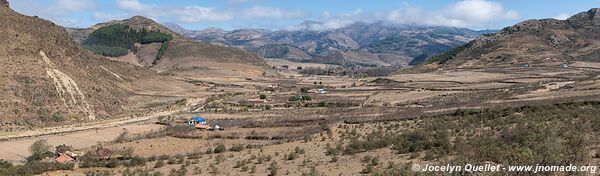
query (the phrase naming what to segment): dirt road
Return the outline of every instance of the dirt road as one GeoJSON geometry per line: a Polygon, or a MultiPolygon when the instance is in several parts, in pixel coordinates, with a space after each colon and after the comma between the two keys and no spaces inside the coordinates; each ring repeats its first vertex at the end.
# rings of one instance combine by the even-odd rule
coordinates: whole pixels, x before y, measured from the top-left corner
{"type": "Polygon", "coordinates": [[[90,130],[58,135],[51,135],[27,138],[25,139],[12,140],[0,142],[0,158],[11,162],[16,163],[24,161],[26,157],[30,155],[29,146],[38,140],[43,139],[47,140],[50,145],[55,146],[63,144],[70,145],[76,148],[85,148],[90,147],[99,143],[109,142],[113,140],[125,129],[132,134],[137,133],[141,133],[159,129],[162,126],[154,124],[128,124],[123,126],[105,128],[94,130],[90,130]]]}
{"type": "Polygon", "coordinates": [[[134,118],[125,118],[106,120],[81,124],[44,128],[33,130],[2,136],[0,136],[0,152],[0,159],[7,160],[13,162],[19,162],[24,160],[29,154],[28,147],[34,142],[41,139],[46,139],[50,145],[56,146],[61,144],[72,145],[77,148],[83,148],[92,146],[99,143],[114,140],[125,128],[130,133],[142,133],[160,128],[160,125],[150,124],[140,124],[140,123],[152,120],[162,116],[166,116],[185,111],[201,102],[203,99],[189,99],[185,107],[174,110],[165,111],[152,113],[146,116],[134,118]]]}

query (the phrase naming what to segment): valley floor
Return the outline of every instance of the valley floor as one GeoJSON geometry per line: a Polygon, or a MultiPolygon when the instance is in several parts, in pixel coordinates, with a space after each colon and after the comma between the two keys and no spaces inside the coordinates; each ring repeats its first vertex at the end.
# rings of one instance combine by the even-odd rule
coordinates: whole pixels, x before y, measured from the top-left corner
{"type": "MultiPolygon", "coordinates": [[[[147,162],[140,166],[109,168],[100,167],[76,168],[71,171],[55,171],[44,175],[83,175],[91,173],[120,174],[130,172],[194,175],[199,174],[234,175],[265,175],[277,169],[278,174],[299,175],[303,173],[320,173],[324,175],[351,175],[379,173],[412,173],[406,166],[411,163],[441,163],[465,161],[484,162],[468,156],[457,147],[460,138],[483,137],[477,136],[490,128],[500,130],[487,138],[503,141],[495,135],[512,132],[521,123],[533,123],[550,124],[559,122],[542,112],[552,112],[562,108],[568,113],[587,112],[585,107],[594,107],[598,105],[585,103],[571,106],[570,102],[594,102],[600,100],[600,66],[584,63],[575,63],[566,68],[556,64],[536,65],[529,68],[442,70],[425,73],[413,73],[402,71],[386,77],[366,78],[359,79],[335,76],[310,76],[302,75],[292,68],[280,71],[281,77],[261,77],[224,81],[214,78],[177,78],[182,81],[208,92],[201,95],[190,92],[161,92],[161,87],[144,95],[160,95],[165,99],[164,106],[174,103],[171,96],[186,99],[185,105],[171,105],[171,110],[156,115],[132,119],[128,122],[77,130],[65,130],[59,135],[50,134],[27,138],[21,138],[0,142],[0,148],[3,152],[0,157],[12,161],[23,161],[29,154],[25,147],[39,139],[46,139],[53,145],[65,144],[84,150],[91,150],[101,143],[102,147],[117,151],[131,148],[134,156],[144,157],[147,162]],[[225,131],[204,131],[182,126],[189,118],[198,115],[207,118],[210,124],[224,127],[225,131]],[[469,127],[491,125],[484,121],[478,121],[475,116],[493,121],[501,120],[504,128],[494,126],[477,128],[469,127]],[[408,150],[404,144],[411,145],[420,140],[431,142],[408,150]],[[293,96],[310,96],[310,101],[293,101],[293,96]],[[541,107],[544,111],[529,110],[520,107],[541,107]],[[442,129],[431,130],[433,124],[441,124],[442,129]],[[436,143],[441,134],[445,143],[436,143]],[[393,142],[385,142],[378,139],[401,140],[393,142]],[[460,116],[467,120],[452,121],[460,116]],[[567,103],[567,108],[555,104],[567,103]],[[459,126],[472,130],[462,131],[459,126]],[[506,122],[516,117],[515,122],[506,122]],[[493,108],[493,114],[486,111],[493,108]],[[443,148],[445,144],[453,147],[443,148]]],[[[582,158],[567,162],[597,162],[594,156],[597,145],[587,144],[581,149],[588,153],[582,158]]],[[[22,137],[37,133],[24,132],[2,136],[22,137]]],[[[584,124],[596,123],[585,117],[569,119],[575,121],[584,119],[584,124]]],[[[488,158],[490,162],[502,163],[506,161],[496,158],[488,158]]],[[[585,126],[582,132],[594,131],[591,126],[585,126]]],[[[560,135],[556,138],[568,140],[574,137],[560,135]]],[[[290,64],[275,60],[271,65],[290,64]]],[[[558,145],[568,148],[570,144],[554,142],[558,145]]],[[[505,151],[521,149],[508,147],[505,151]]],[[[596,139],[586,138],[591,143],[596,139]]],[[[538,133],[525,130],[525,133],[538,133]]]]}

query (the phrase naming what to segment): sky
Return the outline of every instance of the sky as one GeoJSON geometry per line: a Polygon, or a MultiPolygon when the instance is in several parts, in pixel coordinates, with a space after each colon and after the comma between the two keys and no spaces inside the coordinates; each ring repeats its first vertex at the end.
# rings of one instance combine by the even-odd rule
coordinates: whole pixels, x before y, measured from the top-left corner
{"type": "Polygon", "coordinates": [[[201,30],[210,27],[215,27],[227,30],[233,30],[243,28],[258,28],[274,30],[284,29],[291,30],[300,29],[323,30],[340,28],[355,22],[375,22],[380,21],[396,24],[411,24],[468,28],[477,30],[486,29],[498,29],[515,24],[523,20],[548,18],[565,19],[574,14],[585,11],[595,7],[600,7],[600,0],[445,0],[9,0],[11,7],[21,13],[32,16],[38,16],[52,21],[62,26],[82,28],[89,27],[97,23],[128,18],[135,15],[142,15],[162,23],[170,22],[178,24],[186,29],[201,30]],[[308,25],[299,25],[305,21],[321,21],[308,25]]]}

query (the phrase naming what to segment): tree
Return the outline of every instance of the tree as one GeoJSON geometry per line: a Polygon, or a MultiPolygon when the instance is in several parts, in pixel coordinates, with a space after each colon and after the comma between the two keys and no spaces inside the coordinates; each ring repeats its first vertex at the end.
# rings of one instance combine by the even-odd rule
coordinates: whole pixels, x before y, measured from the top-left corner
{"type": "Polygon", "coordinates": [[[47,143],[47,141],[42,139],[35,142],[30,146],[30,149],[29,149],[33,156],[34,155],[40,155],[49,152],[52,147],[52,146],[47,143]]]}
{"type": "Polygon", "coordinates": [[[115,24],[99,28],[91,33],[88,37],[82,44],[84,48],[101,55],[114,57],[126,55],[129,50],[135,50],[135,43],[147,44],[152,43],[162,43],[156,58],[158,60],[162,57],[169,45],[169,41],[173,39],[172,35],[160,32],[161,31],[147,31],[144,29],[138,30],[134,29],[127,25],[119,24],[115,24]]]}
{"type": "Polygon", "coordinates": [[[264,94],[260,94],[260,99],[266,99],[268,97],[264,94]]]}

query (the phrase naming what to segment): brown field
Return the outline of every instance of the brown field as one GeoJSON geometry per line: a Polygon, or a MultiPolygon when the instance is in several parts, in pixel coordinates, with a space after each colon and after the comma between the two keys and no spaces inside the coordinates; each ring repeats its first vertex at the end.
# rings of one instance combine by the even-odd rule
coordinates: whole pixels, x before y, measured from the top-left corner
{"type": "MultiPolygon", "coordinates": [[[[415,157],[408,154],[397,154],[389,148],[363,152],[355,155],[340,155],[336,162],[332,162],[333,157],[324,155],[327,143],[332,144],[341,139],[342,131],[339,127],[348,125],[360,130],[370,130],[378,128],[383,121],[403,124],[400,128],[409,127],[418,122],[410,120],[418,117],[450,113],[460,109],[478,109],[496,107],[508,107],[578,101],[597,100],[600,96],[600,70],[593,68],[595,64],[577,63],[570,67],[542,66],[527,68],[484,69],[464,71],[460,70],[442,70],[426,73],[396,74],[385,77],[357,78],[330,76],[302,76],[292,69],[280,72],[284,77],[274,77],[257,75],[247,79],[235,73],[228,76],[212,77],[208,75],[199,76],[192,72],[180,72],[172,76],[179,81],[157,80],[142,80],[134,85],[139,94],[140,108],[155,107],[157,111],[161,108],[177,111],[130,123],[117,123],[97,129],[88,129],[56,135],[50,134],[28,138],[21,138],[0,142],[1,157],[17,163],[29,154],[26,147],[38,139],[47,139],[51,145],[67,144],[83,150],[88,150],[101,142],[103,147],[115,150],[133,148],[134,154],[143,157],[166,155],[173,156],[199,153],[199,159],[188,159],[188,164],[169,164],[160,168],[154,168],[155,161],[133,168],[168,174],[183,167],[187,169],[187,175],[266,175],[270,163],[277,161],[280,174],[299,175],[308,172],[313,168],[328,175],[359,175],[365,166],[362,160],[366,156],[377,156],[381,164],[375,168],[385,168],[390,161],[399,164],[422,161],[422,157],[415,157]],[[205,131],[197,130],[161,135],[169,127],[153,124],[160,120],[165,124],[179,125],[197,114],[209,119],[209,124],[223,126],[225,131],[205,131]],[[212,149],[223,144],[227,149],[239,145],[247,146],[240,152],[228,151],[217,154],[206,154],[207,149],[212,149]],[[288,99],[295,95],[310,95],[312,100],[292,102],[288,99]],[[124,127],[129,133],[125,141],[112,141],[122,132],[124,127]],[[291,159],[287,158],[289,153],[294,152],[296,146],[305,151],[291,159]],[[238,165],[248,159],[247,166],[255,167],[254,174],[238,165]],[[327,91],[322,94],[313,92],[322,87],[327,91]],[[255,157],[269,157],[260,162],[255,157]],[[267,97],[263,100],[259,99],[261,94],[267,97]],[[186,101],[177,105],[178,100],[186,101]],[[309,92],[301,92],[302,87],[309,92]]],[[[117,168],[77,168],[71,171],[50,172],[44,175],[84,175],[88,172],[111,172],[115,174],[123,173],[127,168],[122,166],[117,168]]],[[[269,60],[269,64],[288,64],[291,68],[294,63],[278,60],[269,60]]],[[[297,63],[303,67],[319,65],[303,63],[297,63]]],[[[19,132],[8,136],[27,133],[19,132]]]]}

